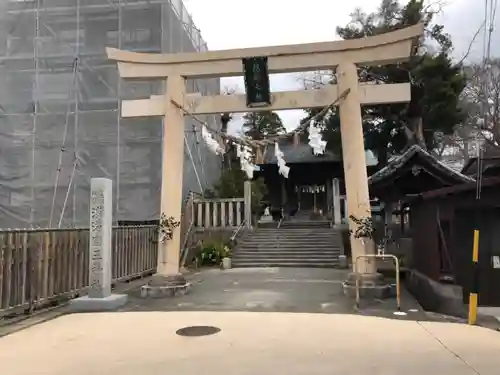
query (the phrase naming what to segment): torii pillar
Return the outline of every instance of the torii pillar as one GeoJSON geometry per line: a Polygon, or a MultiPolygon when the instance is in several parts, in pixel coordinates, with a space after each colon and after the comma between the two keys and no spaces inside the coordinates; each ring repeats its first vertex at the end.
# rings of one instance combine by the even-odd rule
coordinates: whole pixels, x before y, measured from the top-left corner
{"type": "MultiPolygon", "coordinates": [[[[160,212],[167,217],[172,217],[179,221],[181,220],[183,184],[184,140],[184,114],[180,108],[173,103],[183,103],[186,90],[186,86],[185,79],[180,76],[169,76],[167,80],[167,85],[165,97],[165,114],[163,122],[162,151],[162,181],[169,181],[168,185],[162,183],[160,209],[160,212]]],[[[158,276],[177,279],[180,275],[179,265],[180,267],[181,230],[177,229],[172,232],[172,239],[159,243],[158,255],[157,272],[158,276]]]]}
{"type": "MultiPolygon", "coordinates": [[[[367,168],[365,154],[364,140],[357,68],[356,64],[349,62],[342,62],[337,68],[338,85],[341,91],[349,89],[349,94],[339,104],[342,148],[343,155],[347,205],[347,215],[349,222],[349,228],[357,228],[351,219],[351,215],[357,218],[371,217],[371,209],[368,184],[367,168]]],[[[367,258],[360,258],[356,261],[359,256],[375,255],[375,247],[372,240],[355,238],[351,230],[350,240],[353,269],[354,273],[350,277],[347,283],[352,285],[357,277],[363,274],[361,282],[375,283],[382,278],[376,271],[376,262],[367,258]]]]}

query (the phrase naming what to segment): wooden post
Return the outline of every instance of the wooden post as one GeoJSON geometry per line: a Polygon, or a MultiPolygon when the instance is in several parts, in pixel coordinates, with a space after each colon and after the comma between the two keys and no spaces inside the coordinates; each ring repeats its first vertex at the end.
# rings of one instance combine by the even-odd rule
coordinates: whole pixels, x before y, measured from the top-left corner
{"type": "Polygon", "coordinates": [[[325,192],[324,190],[325,196],[325,201],[324,203],[328,214],[332,213],[333,216],[333,201],[332,196],[333,198],[332,187],[332,180],[326,180],[325,183],[325,192]]]}
{"type": "Polygon", "coordinates": [[[301,186],[298,186],[297,195],[297,206],[299,212],[301,208],[301,186]]]}
{"type": "MultiPolygon", "coordinates": [[[[391,202],[387,203],[384,202],[384,234],[386,237],[390,235],[390,230],[392,222],[393,210],[393,205],[391,202]]],[[[402,221],[404,220],[403,214],[401,217],[402,221]]]]}
{"type": "Polygon", "coordinates": [[[313,212],[315,213],[317,212],[316,201],[316,185],[314,185],[313,190],[313,212]]]}
{"type": "Polygon", "coordinates": [[[340,187],[339,180],[340,179],[336,178],[332,180],[333,210],[334,225],[340,225],[341,223],[341,208],[340,191],[340,187]]]}
{"type": "Polygon", "coordinates": [[[281,206],[284,207],[288,200],[286,186],[286,180],[283,176],[281,179],[281,206]]]}
{"type": "MultiPolygon", "coordinates": [[[[344,62],[339,65],[337,70],[339,87],[339,93],[349,89],[349,93],[345,99],[340,101],[339,107],[340,111],[341,132],[346,192],[349,228],[354,231],[356,227],[350,217],[352,215],[358,218],[371,217],[371,209],[369,197],[367,170],[365,156],[364,139],[358,81],[357,68],[354,63],[344,62]]],[[[351,248],[354,267],[354,259],[361,255],[374,254],[373,241],[357,239],[351,234],[351,248]]],[[[364,259],[359,259],[357,273],[375,273],[375,262],[368,262],[364,259]]]]}
{"type": "Polygon", "coordinates": [[[248,180],[244,182],[244,214],[245,224],[246,228],[251,228],[252,226],[252,215],[251,188],[251,181],[248,180]]]}
{"type": "MultiPolygon", "coordinates": [[[[182,110],[171,101],[173,101],[179,104],[183,103],[186,89],[185,80],[182,76],[170,76],[167,81],[167,85],[165,97],[165,115],[163,123],[162,154],[162,174],[161,197],[161,213],[178,221],[181,219],[182,201],[183,171],[184,151],[184,116],[182,110]]],[[[157,273],[163,276],[176,276],[179,274],[180,250],[181,245],[180,240],[180,228],[175,228],[172,239],[161,242],[159,244],[157,273]]]]}

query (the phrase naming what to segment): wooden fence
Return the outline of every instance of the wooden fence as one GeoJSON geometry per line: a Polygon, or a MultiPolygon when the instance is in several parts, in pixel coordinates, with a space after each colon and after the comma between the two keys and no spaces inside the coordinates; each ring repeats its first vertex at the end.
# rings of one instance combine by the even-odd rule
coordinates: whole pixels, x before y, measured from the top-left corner
{"type": "MultiPolygon", "coordinates": [[[[0,231],[0,316],[20,310],[30,310],[48,304],[54,301],[85,294],[89,284],[89,228],[82,229],[62,229],[8,230],[0,231]]],[[[157,265],[157,226],[126,226],[128,227],[113,227],[112,258],[112,278],[115,283],[154,273],[157,265]]]]}
{"type": "Polygon", "coordinates": [[[193,204],[194,204],[193,214],[195,227],[212,228],[235,228],[241,225],[245,219],[245,198],[230,198],[228,199],[202,199],[194,200],[193,204]]]}

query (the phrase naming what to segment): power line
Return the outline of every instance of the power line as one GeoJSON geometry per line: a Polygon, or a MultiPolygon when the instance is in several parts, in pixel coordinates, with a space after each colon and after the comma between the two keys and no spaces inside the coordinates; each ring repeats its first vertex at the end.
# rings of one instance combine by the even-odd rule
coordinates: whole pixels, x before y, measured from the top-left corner
{"type": "Polygon", "coordinates": [[[59,182],[62,166],[64,154],[66,151],[66,145],[71,109],[72,100],[75,93],[75,85],[78,78],[78,57],[75,57],[73,63],[73,72],[70,92],[69,94],[66,111],[64,128],[62,142],[60,149],[54,184],[53,194],[48,227],[52,229],[52,224],[57,194],[57,190],[59,186],[59,182]]]}
{"type": "MultiPolygon", "coordinates": [[[[494,30],[494,24],[496,17],[496,13],[498,0],[485,0],[484,5],[484,24],[485,26],[483,36],[483,86],[482,84],[483,96],[482,111],[484,124],[488,124],[490,107],[489,98],[489,92],[491,77],[491,68],[490,64],[491,60],[491,44],[492,34],[494,30]]],[[[481,197],[482,184],[483,151],[479,144],[477,146],[477,154],[478,176],[476,182],[476,198],[478,201],[481,197]]]]}
{"type": "Polygon", "coordinates": [[[188,154],[190,158],[197,181],[200,188],[200,192],[203,193],[204,189],[198,173],[194,159],[192,155],[191,149],[187,140],[186,136],[184,134],[184,142],[187,149],[188,154]]]}

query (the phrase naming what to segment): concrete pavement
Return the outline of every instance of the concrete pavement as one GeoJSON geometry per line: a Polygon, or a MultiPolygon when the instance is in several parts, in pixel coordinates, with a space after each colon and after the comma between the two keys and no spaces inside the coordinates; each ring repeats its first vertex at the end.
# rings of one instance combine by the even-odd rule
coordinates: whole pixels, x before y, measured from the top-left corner
{"type": "Polygon", "coordinates": [[[341,285],[348,271],[327,269],[268,269],[205,270],[189,277],[194,284],[192,294],[175,298],[147,299],[138,298],[138,288],[133,288],[130,293],[130,303],[119,312],[63,315],[0,338],[0,375],[68,375],[109,375],[165,374],[188,375],[202,373],[209,375],[225,373],[233,375],[283,373],[291,375],[340,374],[346,375],[367,373],[389,375],[435,373],[497,375],[500,367],[500,332],[461,324],[436,322],[437,318],[424,312],[411,296],[403,289],[402,310],[408,313],[404,316],[395,315],[395,299],[363,303],[360,310],[354,308],[354,301],[342,295],[341,285]],[[218,334],[202,337],[182,337],[175,334],[178,329],[193,325],[211,325],[222,329],[218,334]]]}
{"type": "Polygon", "coordinates": [[[241,311],[264,312],[291,312],[312,313],[359,314],[400,319],[429,320],[429,318],[414,299],[403,288],[402,293],[402,309],[409,314],[405,316],[395,316],[396,306],[396,299],[380,300],[362,303],[360,312],[354,308],[354,300],[343,295],[342,284],[347,278],[348,270],[313,268],[240,268],[223,271],[216,269],[204,270],[190,277],[193,287],[190,294],[172,299],[144,299],[139,297],[139,289],[129,293],[129,303],[120,311],[241,311]]]}
{"type": "Polygon", "coordinates": [[[497,375],[500,367],[500,335],[492,330],[458,324],[430,322],[402,321],[374,317],[328,314],[236,312],[126,312],[120,313],[79,314],[67,315],[7,336],[0,339],[0,359],[2,375],[101,375],[174,374],[178,375],[211,374],[251,375],[279,373],[293,375],[337,374],[350,375],[368,374],[400,375],[443,374],[466,375],[497,375]],[[218,334],[202,337],[182,337],[175,334],[176,329],[191,325],[212,325],[222,329],[218,334]]]}

